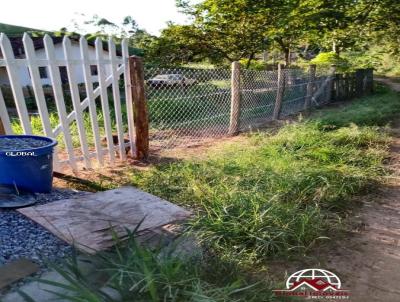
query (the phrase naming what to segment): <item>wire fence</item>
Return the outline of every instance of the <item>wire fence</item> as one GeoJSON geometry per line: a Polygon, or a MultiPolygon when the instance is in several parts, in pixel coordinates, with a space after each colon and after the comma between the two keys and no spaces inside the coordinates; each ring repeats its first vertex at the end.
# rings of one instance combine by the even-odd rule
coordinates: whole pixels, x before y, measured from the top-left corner
{"type": "MultiPolygon", "coordinates": [[[[150,149],[154,151],[201,144],[205,140],[218,138],[258,128],[273,120],[325,105],[333,100],[344,100],[372,92],[373,75],[371,70],[358,70],[352,73],[337,74],[331,69],[279,69],[274,71],[241,69],[211,69],[155,68],[144,68],[144,80],[139,83],[145,87],[147,104],[149,135],[146,139],[150,144],[150,149]]],[[[13,133],[23,133],[19,120],[11,86],[3,85],[0,88],[11,123],[13,133]]],[[[34,133],[42,135],[41,118],[37,112],[37,103],[31,86],[27,86],[22,89],[34,133]]],[[[52,127],[56,127],[60,122],[57,112],[53,86],[48,85],[42,87],[52,127]]],[[[125,79],[119,77],[117,82],[120,95],[122,122],[121,126],[124,133],[128,131],[128,102],[135,102],[134,97],[126,99],[124,95],[125,79]]],[[[94,100],[99,127],[100,143],[105,146],[106,139],[103,106],[99,95],[94,100]]],[[[113,136],[117,131],[112,87],[107,87],[104,92],[109,108],[108,117],[113,125],[111,129],[113,136]]],[[[83,121],[89,147],[93,149],[94,137],[91,133],[91,123],[88,110],[82,110],[83,121]]],[[[74,109],[69,85],[64,83],[61,87],[67,114],[71,115],[74,109]]],[[[72,146],[77,150],[80,144],[76,121],[72,119],[68,131],[72,137],[72,146]]],[[[87,98],[85,82],[77,84],[80,101],[87,98]]],[[[62,136],[64,132],[59,132],[56,137],[61,148],[65,148],[62,136]]],[[[136,146],[140,131],[131,136],[136,146]]],[[[98,89],[99,82],[93,81],[93,88],[98,89]]],[[[124,144],[132,143],[125,135],[124,144]]],[[[140,125],[140,120],[134,120],[135,126],[140,125]]],[[[113,144],[118,144],[118,138],[113,144]]]]}
{"type": "MultiPolygon", "coordinates": [[[[244,131],[259,126],[273,119],[273,115],[279,90],[278,79],[278,71],[254,70],[241,69],[238,84],[232,79],[232,70],[224,69],[181,69],[147,68],[145,72],[146,92],[149,112],[150,134],[150,145],[152,149],[168,148],[196,144],[205,139],[225,136],[229,134],[232,121],[232,85],[238,86],[240,97],[240,106],[238,116],[238,131],[244,131]]],[[[284,84],[280,116],[287,116],[303,110],[310,80],[309,73],[300,69],[283,69],[284,84]]],[[[314,77],[312,83],[312,106],[317,106],[325,104],[329,87],[328,83],[331,77],[325,73],[314,77]]]]}
{"type": "Polygon", "coordinates": [[[193,144],[205,138],[222,136],[227,135],[230,117],[231,95],[231,71],[226,69],[207,69],[203,70],[185,69],[172,69],[152,68],[145,70],[145,75],[150,127],[150,142],[153,148],[166,148],[178,145],[193,144]]]}
{"type": "Polygon", "coordinates": [[[29,134],[44,135],[57,139],[59,143],[55,159],[56,166],[67,165],[74,170],[78,169],[78,163],[89,169],[93,163],[99,166],[112,163],[117,159],[126,160],[128,154],[140,160],[149,157],[149,146],[153,150],[198,144],[207,139],[212,139],[263,126],[266,122],[324,105],[334,99],[343,100],[372,92],[373,69],[358,69],[354,73],[336,74],[333,66],[327,69],[310,65],[309,70],[295,69],[285,69],[281,63],[276,71],[241,69],[239,62],[232,62],[232,69],[145,68],[142,58],[129,56],[128,41],[123,39],[120,53],[112,39],[107,42],[107,56],[100,37],[92,46],[83,38],[72,41],[70,37],[54,39],[47,35],[34,41],[26,33],[23,39],[11,41],[2,33],[0,43],[0,134],[29,134]],[[46,56],[40,59],[35,55],[37,44],[46,50],[46,56]],[[55,57],[56,49],[61,49],[61,58],[55,57]]]}

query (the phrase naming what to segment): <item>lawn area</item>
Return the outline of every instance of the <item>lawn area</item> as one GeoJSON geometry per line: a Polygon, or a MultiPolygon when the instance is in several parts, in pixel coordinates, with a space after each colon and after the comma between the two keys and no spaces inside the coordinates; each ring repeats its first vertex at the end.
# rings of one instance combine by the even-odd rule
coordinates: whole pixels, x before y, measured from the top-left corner
{"type": "Polygon", "coordinates": [[[351,105],[346,105],[339,108],[325,109],[321,110],[314,114],[313,118],[321,121],[322,124],[328,125],[332,125],[336,127],[348,126],[352,123],[361,126],[385,126],[400,114],[400,106],[398,105],[400,98],[399,93],[389,90],[387,87],[378,85],[376,89],[376,93],[370,96],[352,102],[351,105]]]}
{"type": "MultiPolygon", "coordinates": [[[[329,238],[343,226],[343,219],[354,206],[355,196],[364,194],[381,183],[386,172],[382,161],[387,157],[390,138],[386,126],[400,111],[400,99],[398,94],[379,87],[375,95],[362,98],[334,108],[321,109],[308,119],[288,124],[274,132],[257,132],[241,136],[240,142],[225,142],[198,158],[154,166],[150,170],[132,172],[132,184],[146,191],[191,209],[195,214],[187,226],[199,239],[207,252],[201,259],[188,259],[174,256],[162,257],[158,251],[138,247],[134,241],[116,252],[100,259],[99,270],[106,272],[108,284],[124,297],[134,294],[142,301],[274,301],[264,269],[272,259],[283,259],[298,258],[312,251],[312,247],[329,238]]],[[[92,301],[103,301],[97,287],[89,280],[83,281],[81,275],[74,292],[93,297],[92,301]]],[[[73,265],[69,272],[72,280],[77,280],[73,265]]]]}

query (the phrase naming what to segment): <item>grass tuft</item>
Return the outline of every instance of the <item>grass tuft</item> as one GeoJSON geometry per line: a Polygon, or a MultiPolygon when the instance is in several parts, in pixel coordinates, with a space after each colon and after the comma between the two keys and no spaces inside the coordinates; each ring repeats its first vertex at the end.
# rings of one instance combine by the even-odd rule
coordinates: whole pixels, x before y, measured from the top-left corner
{"type": "MultiPolygon", "coordinates": [[[[53,266],[54,270],[65,279],[61,282],[44,279],[36,279],[40,283],[46,285],[48,292],[52,293],[55,297],[64,301],[87,301],[94,302],[131,301],[153,302],[166,301],[172,302],[201,301],[241,301],[245,302],[275,301],[269,283],[264,280],[256,280],[240,270],[232,263],[214,258],[196,257],[179,253],[174,245],[165,247],[147,248],[138,244],[134,233],[130,233],[126,243],[117,242],[116,248],[112,251],[99,253],[89,258],[78,258],[75,253],[64,265],[53,266]],[[83,266],[82,260],[86,260],[83,266]]],[[[34,298],[23,292],[18,292],[28,302],[35,302],[34,298]]]]}

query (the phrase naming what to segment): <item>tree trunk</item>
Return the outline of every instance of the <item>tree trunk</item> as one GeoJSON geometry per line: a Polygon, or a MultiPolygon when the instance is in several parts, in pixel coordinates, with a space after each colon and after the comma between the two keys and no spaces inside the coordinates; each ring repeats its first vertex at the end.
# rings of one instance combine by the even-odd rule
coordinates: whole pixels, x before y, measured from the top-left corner
{"type": "Polygon", "coordinates": [[[335,41],[333,41],[332,46],[332,51],[338,55],[340,54],[340,50],[335,41]]]}
{"type": "Polygon", "coordinates": [[[247,70],[249,68],[252,60],[254,59],[255,53],[251,53],[247,61],[246,68],[247,70]]]}
{"type": "Polygon", "coordinates": [[[289,48],[285,48],[284,50],[285,62],[286,67],[290,65],[290,50],[289,48]]]}

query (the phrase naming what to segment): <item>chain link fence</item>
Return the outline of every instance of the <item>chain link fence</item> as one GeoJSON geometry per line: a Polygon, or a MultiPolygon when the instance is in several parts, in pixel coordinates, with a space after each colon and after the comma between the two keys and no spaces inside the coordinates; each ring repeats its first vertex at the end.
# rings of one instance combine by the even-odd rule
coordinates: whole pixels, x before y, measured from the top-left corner
{"type": "Polygon", "coordinates": [[[146,93],[148,104],[150,127],[150,142],[153,148],[167,148],[181,145],[194,144],[205,138],[222,136],[227,135],[230,117],[231,91],[231,71],[226,69],[204,69],[200,70],[188,69],[174,69],[150,68],[145,70],[146,93]]]}
{"type": "Polygon", "coordinates": [[[241,70],[241,82],[240,87],[241,97],[240,120],[239,126],[240,130],[248,129],[271,119],[272,119],[278,86],[278,73],[276,71],[241,70]]]}
{"type": "Polygon", "coordinates": [[[145,75],[146,93],[148,104],[150,127],[150,145],[152,149],[172,148],[178,146],[188,146],[199,143],[205,139],[225,136],[232,133],[232,125],[239,131],[245,131],[262,125],[274,119],[274,111],[278,111],[278,116],[282,117],[297,113],[305,109],[306,99],[309,98],[310,108],[321,106],[331,101],[335,75],[330,70],[322,70],[311,75],[310,72],[299,69],[281,69],[281,82],[278,75],[279,71],[253,70],[241,69],[239,77],[233,76],[233,71],[226,69],[182,69],[146,68],[145,75]],[[280,106],[276,109],[279,93],[281,100],[280,106]],[[234,95],[238,92],[239,104],[234,95]]]}

